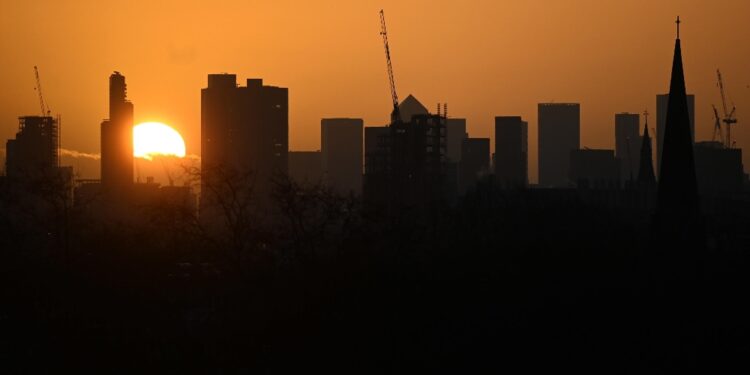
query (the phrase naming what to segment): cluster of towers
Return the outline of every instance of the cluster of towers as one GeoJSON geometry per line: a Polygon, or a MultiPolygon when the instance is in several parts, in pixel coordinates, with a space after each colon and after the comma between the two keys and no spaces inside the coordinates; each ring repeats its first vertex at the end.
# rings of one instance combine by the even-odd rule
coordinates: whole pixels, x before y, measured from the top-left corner
{"type": "MultiPolygon", "coordinates": [[[[377,204],[422,206],[453,199],[468,191],[482,179],[491,179],[498,186],[509,189],[529,188],[528,122],[520,116],[499,116],[494,118],[494,149],[491,153],[490,138],[469,138],[465,119],[447,117],[447,104],[432,113],[412,95],[398,103],[383,18],[383,30],[394,104],[390,124],[364,127],[364,120],[356,118],[326,118],[321,121],[321,151],[289,151],[289,89],[264,85],[262,79],[247,79],[245,86],[239,86],[235,74],[209,74],[207,87],[201,90],[201,191],[208,191],[208,172],[219,169],[253,172],[254,192],[268,197],[274,177],[286,175],[298,181],[320,182],[343,194],[361,195],[366,201],[377,204]]],[[[692,191],[703,186],[729,191],[742,189],[744,175],[740,149],[715,147],[709,142],[694,143],[695,125],[695,98],[685,91],[679,37],[676,44],[670,93],[656,96],[656,169],[653,165],[652,144],[647,115],[645,124],[641,127],[639,114],[617,113],[614,122],[615,150],[595,150],[580,147],[581,106],[577,103],[538,103],[538,188],[620,189],[630,186],[656,185],[657,174],[661,191],[680,188],[692,191]]],[[[109,118],[101,123],[101,181],[98,187],[108,196],[123,199],[142,189],[133,182],[133,105],[127,98],[127,86],[123,75],[115,71],[109,78],[109,118]]],[[[9,177],[31,170],[52,169],[59,164],[59,121],[49,116],[20,117],[20,130],[15,140],[8,141],[7,171],[9,177]]]]}

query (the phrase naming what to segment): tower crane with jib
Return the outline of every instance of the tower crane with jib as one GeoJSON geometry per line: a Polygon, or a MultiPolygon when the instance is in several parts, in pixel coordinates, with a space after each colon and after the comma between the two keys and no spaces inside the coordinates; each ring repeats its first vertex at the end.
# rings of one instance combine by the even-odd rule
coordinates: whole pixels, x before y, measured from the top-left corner
{"type": "Polygon", "coordinates": [[[393,108],[391,115],[391,124],[399,123],[401,119],[399,108],[399,102],[395,84],[394,74],[391,59],[388,38],[384,13],[382,9],[380,10],[381,30],[380,34],[381,34],[383,40],[386,59],[389,82],[393,108]]]}
{"type": "Polygon", "coordinates": [[[43,96],[41,82],[38,67],[34,66],[35,77],[36,81],[36,89],[39,99],[42,116],[50,116],[51,112],[45,101],[43,96]]]}
{"type": "Polygon", "coordinates": [[[719,140],[722,144],[722,146],[724,142],[724,138],[722,130],[721,123],[722,122],[717,109],[715,105],[712,105],[713,112],[715,117],[715,123],[713,135],[712,137],[712,141],[716,141],[718,137],[719,140]]]}
{"type": "Polygon", "coordinates": [[[721,97],[722,101],[723,111],[724,116],[722,119],[726,129],[726,138],[724,143],[725,147],[729,148],[733,147],[731,137],[731,129],[732,125],[737,123],[737,120],[735,116],[736,107],[733,104],[730,112],[728,109],[727,102],[723,83],[722,76],[719,69],[717,69],[717,84],[720,90],[721,97]]]}

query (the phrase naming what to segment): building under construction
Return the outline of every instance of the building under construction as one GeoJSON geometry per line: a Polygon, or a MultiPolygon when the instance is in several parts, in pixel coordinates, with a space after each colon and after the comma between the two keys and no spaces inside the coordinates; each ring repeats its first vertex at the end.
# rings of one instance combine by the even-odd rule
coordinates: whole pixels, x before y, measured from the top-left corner
{"type": "Polygon", "coordinates": [[[365,133],[377,137],[377,140],[365,139],[366,144],[376,143],[375,151],[366,146],[366,156],[364,198],[366,202],[372,206],[388,207],[395,212],[411,208],[419,209],[432,206],[446,199],[445,175],[446,163],[446,128],[447,116],[443,114],[431,114],[411,96],[400,104],[397,95],[384,14],[382,9],[380,13],[381,27],[381,35],[383,39],[392,102],[391,123],[377,132],[365,133]]]}
{"type": "Polygon", "coordinates": [[[424,206],[442,201],[446,198],[445,179],[446,155],[445,157],[446,144],[445,139],[446,117],[441,115],[427,114],[413,115],[409,122],[396,121],[388,126],[386,131],[380,132],[377,141],[377,149],[373,152],[369,152],[366,158],[365,199],[369,202],[397,207],[424,206]]]}
{"type": "Polygon", "coordinates": [[[6,144],[6,172],[8,179],[14,181],[43,178],[58,170],[59,162],[59,144],[60,140],[59,131],[59,119],[49,116],[21,116],[19,120],[19,127],[15,139],[8,140],[6,144]]]}

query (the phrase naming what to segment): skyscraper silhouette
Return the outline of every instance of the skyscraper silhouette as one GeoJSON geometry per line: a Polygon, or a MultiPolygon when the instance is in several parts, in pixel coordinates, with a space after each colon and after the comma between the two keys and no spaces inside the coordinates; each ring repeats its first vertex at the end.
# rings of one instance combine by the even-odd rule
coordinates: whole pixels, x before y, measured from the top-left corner
{"type": "Polygon", "coordinates": [[[495,138],[494,169],[495,177],[499,184],[504,187],[525,187],[528,183],[528,127],[527,122],[523,121],[520,116],[499,116],[495,118],[495,138]]]}
{"type": "Polygon", "coordinates": [[[408,95],[406,99],[405,99],[399,104],[398,108],[401,122],[407,123],[411,121],[412,117],[416,115],[428,115],[429,112],[425,106],[418,100],[412,95],[408,95]]]}
{"type": "Polygon", "coordinates": [[[659,172],[657,199],[657,217],[660,235],[664,238],[671,238],[675,241],[685,241],[694,236],[699,212],[698,194],[693,151],[693,142],[690,129],[690,120],[681,53],[681,44],[679,36],[679,17],[677,23],[677,36],[675,44],[668,105],[666,118],[661,165],[659,172]]]}
{"type": "Polygon", "coordinates": [[[467,138],[466,127],[466,119],[462,118],[448,118],[446,121],[446,158],[449,163],[458,163],[461,158],[463,141],[467,138]]]}
{"type": "Polygon", "coordinates": [[[133,104],[127,100],[127,87],[124,76],[115,71],[109,78],[109,119],[103,121],[101,125],[101,175],[102,185],[105,190],[117,194],[127,191],[133,185],[133,171],[134,167],[133,152],[133,104]]]}
{"type": "Polygon", "coordinates": [[[404,208],[425,208],[444,201],[447,197],[445,173],[446,168],[445,143],[446,117],[431,114],[410,94],[397,108],[401,119],[409,119],[405,121],[395,121],[385,128],[367,128],[365,143],[366,156],[364,197],[368,204],[375,206],[386,206],[396,212],[404,208]]]}
{"type": "Polygon", "coordinates": [[[538,108],[538,136],[539,168],[539,186],[544,187],[565,187],[571,184],[569,177],[570,152],[580,148],[580,105],[576,103],[539,103],[538,108]]]}
{"type": "Polygon", "coordinates": [[[255,192],[261,195],[267,194],[271,187],[271,178],[277,173],[286,173],[288,169],[288,89],[263,85],[262,79],[248,79],[246,87],[238,87],[235,74],[208,74],[208,87],[201,90],[201,140],[202,148],[201,168],[204,173],[220,168],[239,173],[250,173],[254,174],[255,192]]]}
{"type": "Polygon", "coordinates": [[[49,176],[57,167],[59,162],[58,131],[58,120],[50,116],[21,116],[19,120],[19,127],[15,139],[8,140],[6,144],[6,171],[8,178],[15,181],[42,178],[49,176]]]}

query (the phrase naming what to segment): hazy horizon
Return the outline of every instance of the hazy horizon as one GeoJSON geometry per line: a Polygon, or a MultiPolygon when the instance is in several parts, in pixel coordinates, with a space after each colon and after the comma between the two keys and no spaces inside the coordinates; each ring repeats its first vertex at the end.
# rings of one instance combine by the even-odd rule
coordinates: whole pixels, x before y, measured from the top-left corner
{"type": "MultiPolygon", "coordinates": [[[[518,3],[430,1],[299,2],[289,1],[261,2],[218,1],[210,3],[133,1],[123,7],[83,0],[71,4],[49,1],[17,3],[0,2],[0,50],[5,58],[0,76],[6,87],[0,93],[0,136],[4,142],[15,135],[18,116],[40,113],[32,66],[39,66],[45,98],[54,113],[62,114],[62,148],[87,154],[99,153],[99,124],[107,115],[107,77],[115,69],[127,77],[129,98],[135,105],[135,122],[161,121],[177,129],[185,140],[188,154],[200,155],[200,91],[210,73],[233,72],[243,86],[246,78],[262,78],[266,84],[290,88],[290,150],[319,150],[321,117],[363,117],[366,126],[381,126],[388,121],[391,106],[377,10],[385,8],[398,93],[402,99],[411,93],[433,112],[437,102],[448,102],[449,116],[466,118],[470,137],[493,137],[494,116],[519,115],[529,122],[529,175],[533,183],[537,180],[537,102],[581,102],[581,147],[613,149],[615,113],[650,111],[650,126],[655,128],[656,94],[667,93],[675,35],[674,17],[682,17],[681,35],[688,93],[696,94],[696,140],[711,140],[713,125],[712,105],[721,106],[715,71],[721,69],[729,97],[737,107],[738,125],[731,131],[740,149],[750,145],[750,130],[746,129],[743,113],[750,105],[750,56],[743,47],[750,28],[743,18],[750,13],[750,2],[634,1],[616,5],[595,1],[518,3]]],[[[750,163],[747,151],[743,162],[750,163]]]]}

